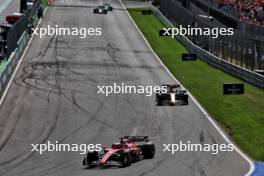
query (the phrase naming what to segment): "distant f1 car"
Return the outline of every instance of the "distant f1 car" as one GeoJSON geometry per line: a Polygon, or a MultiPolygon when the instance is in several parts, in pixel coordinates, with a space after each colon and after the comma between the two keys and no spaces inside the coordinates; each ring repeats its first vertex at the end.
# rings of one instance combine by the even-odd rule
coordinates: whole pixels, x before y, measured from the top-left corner
{"type": "Polygon", "coordinates": [[[161,91],[156,93],[156,101],[158,106],[161,106],[165,104],[170,105],[178,105],[180,103],[182,105],[188,105],[188,95],[186,91],[181,89],[180,85],[162,85],[167,87],[167,92],[165,93],[161,92],[161,91]]]}
{"type": "Polygon", "coordinates": [[[108,3],[104,3],[103,5],[97,6],[94,10],[94,14],[107,14],[109,10],[110,11],[113,11],[113,7],[108,3]]]}
{"type": "Polygon", "coordinates": [[[107,14],[108,10],[104,7],[106,6],[101,5],[97,7],[94,9],[94,14],[107,14]]]}
{"type": "Polygon", "coordinates": [[[126,137],[122,137],[118,143],[114,143],[111,148],[103,148],[103,150],[99,152],[96,151],[92,152],[88,152],[87,156],[84,158],[83,162],[83,166],[89,167],[102,166],[112,166],[125,167],[129,166],[133,163],[144,159],[150,159],[154,158],[155,152],[155,145],[151,142],[149,141],[148,136],[124,136],[126,137]]]}

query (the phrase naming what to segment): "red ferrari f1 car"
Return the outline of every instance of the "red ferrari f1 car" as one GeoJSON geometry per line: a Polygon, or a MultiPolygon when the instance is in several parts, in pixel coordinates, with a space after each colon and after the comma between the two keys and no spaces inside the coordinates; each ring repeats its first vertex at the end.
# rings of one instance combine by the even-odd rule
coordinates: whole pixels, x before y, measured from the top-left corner
{"type": "Polygon", "coordinates": [[[139,161],[145,159],[150,159],[154,158],[155,152],[155,145],[151,142],[149,141],[148,136],[126,136],[121,138],[119,143],[114,143],[111,148],[103,148],[103,150],[99,152],[96,151],[92,152],[88,152],[87,156],[85,157],[83,161],[83,165],[87,167],[104,166],[111,166],[126,167],[131,165],[131,163],[139,161]]]}

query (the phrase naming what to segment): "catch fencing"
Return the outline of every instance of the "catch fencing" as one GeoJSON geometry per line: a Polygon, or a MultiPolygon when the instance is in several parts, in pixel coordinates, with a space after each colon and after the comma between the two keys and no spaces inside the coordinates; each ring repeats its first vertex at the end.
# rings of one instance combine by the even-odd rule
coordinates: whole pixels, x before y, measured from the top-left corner
{"type": "Polygon", "coordinates": [[[37,0],[31,8],[24,12],[23,16],[14,24],[8,32],[6,44],[7,44],[7,48],[6,57],[9,57],[11,54],[17,47],[18,46],[17,43],[20,38],[24,32],[27,28],[28,25],[30,21],[34,16],[36,13],[38,8],[41,3],[41,1],[39,0],[37,0]]]}
{"type": "Polygon", "coordinates": [[[221,11],[222,14],[230,18],[236,19],[235,20],[237,24],[237,29],[242,32],[245,33],[251,33],[251,34],[263,36],[264,34],[264,27],[260,25],[253,24],[246,22],[240,22],[239,18],[240,14],[238,9],[236,9],[231,5],[219,6],[219,0],[189,0],[197,4],[197,2],[202,3],[206,6],[210,7],[212,9],[216,10],[221,11]]]}
{"type": "MultiPolygon", "coordinates": [[[[258,64],[258,68],[264,68],[264,48],[258,40],[250,39],[245,40],[245,38],[241,37],[240,34],[236,34],[232,37],[228,36],[228,37],[221,36],[217,39],[213,39],[207,36],[177,36],[177,38],[190,52],[197,53],[200,58],[204,60],[208,63],[229,73],[261,88],[264,88],[264,76],[257,73],[253,71],[258,64]]],[[[165,4],[165,0],[161,2],[160,6],[162,13],[157,9],[155,7],[153,13],[161,20],[166,27],[179,27],[179,25],[183,25],[185,27],[195,22],[199,27],[203,28],[208,27],[210,28],[215,27],[199,19],[199,17],[192,16],[191,12],[187,11],[182,7],[176,5],[173,0],[167,0],[165,4]]]]}
{"type": "MultiPolygon", "coordinates": [[[[235,34],[232,36],[220,36],[216,39],[206,36],[185,36],[189,39],[195,44],[204,49],[212,53],[216,56],[222,58],[223,60],[234,64],[252,71],[257,70],[264,70],[264,44],[263,46],[264,38],[256,36],[235,31],[235,34]]],[[[181,25],[185,27],[195,24],[195,27],[204,28],[209,28],[211,29],[220,26],[215,26],[216,23],[213,22],[200,17],[199,15],[193,13],[188,9],[184,8],[178,0],[164,0],[160,2],[160,8],[163,14],[177,27],[181,25]]]]}

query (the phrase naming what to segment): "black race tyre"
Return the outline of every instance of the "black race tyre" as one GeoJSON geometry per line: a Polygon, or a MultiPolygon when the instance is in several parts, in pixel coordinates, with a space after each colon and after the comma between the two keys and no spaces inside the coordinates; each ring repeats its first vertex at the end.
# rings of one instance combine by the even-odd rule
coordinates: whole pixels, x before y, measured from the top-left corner
{"type": "Polygon", "coordinates": [[[98,152],[88,152],[87,156],[84,158],[83,162],[83,166],[85,166],[90,167],[92,163],[93,162],[97,160],[98,160],[98,152]]]}
{"type": "Polygon", "coordinates": [[[147,143],[143,145],[142,148],[142,154],[144,157],[144,159],[150,159],[154,158],[155,152],[155,145],[151,143],[147,143]]]}
{"type": "Polygon", "coordinates": [[[121,163],[120,167],[126,167],[131,165],[132,159],[131,161],[132,157],[131,159],[131,154],[129,152],[125,152],[121,154],[121,163]]]}
{"type": "Polygon", "coordinates": [[[157,106],[162,106],[162,100],[158,97],[156,98],[157,104],[157,106]]]}

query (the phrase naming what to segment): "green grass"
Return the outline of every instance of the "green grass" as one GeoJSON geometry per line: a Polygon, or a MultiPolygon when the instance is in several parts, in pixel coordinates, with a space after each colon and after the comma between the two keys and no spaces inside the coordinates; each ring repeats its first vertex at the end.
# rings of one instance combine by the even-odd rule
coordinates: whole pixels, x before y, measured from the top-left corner
{"type": "Polygon", "coordinates": [[[163,62],[176,78],[192,93],[205,108],[224,128],[238,145],[253,158],[260,161],[264,161],[264,91],[244,82],[245,84],[245,95],[223,95],[222,83],[241,83],[243,81],[232,76],[220,70],[210,66],[206,63],[200,60],[189,62],[181,62],[181,54],[188,51],[177,40],[166,37],[158,37],[158,30],[164,27],[164,26],[155,15],[142,15],[140,9],[129,9],[129,12],[135,21],[137,25],[143,33],[154,50],[163,62]]]}
{"type": "Polygon", "coordinates": [[[46,7],[48,4],[48,0],[42,0],[42,4],[46,7]]]}

